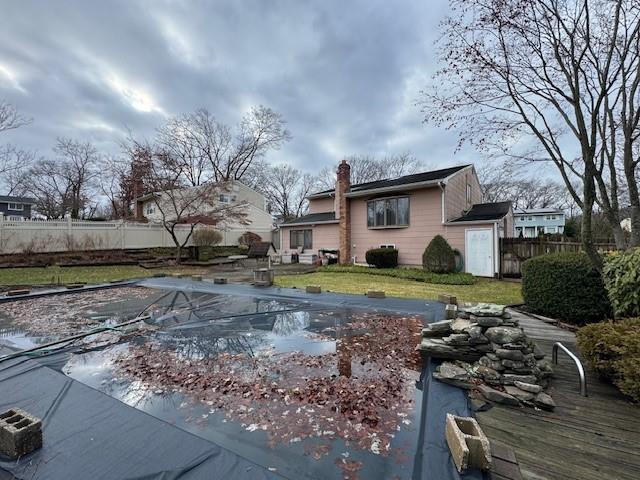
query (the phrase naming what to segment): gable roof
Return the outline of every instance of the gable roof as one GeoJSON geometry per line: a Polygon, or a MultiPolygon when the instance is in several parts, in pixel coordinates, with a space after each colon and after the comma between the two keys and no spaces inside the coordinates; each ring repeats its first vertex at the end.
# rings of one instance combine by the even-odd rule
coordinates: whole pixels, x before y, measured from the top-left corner
{"type": "Polygon", "coordinates": [[[335,216],[335,212],[323,212],[321,213],[314,213],[310,214],[285,222],[284,222],[279,225],[286,226],[290,226],[310,224],[321,223],[337,223],[335,216]]]}
{"type": "Polygon", "coordinates": [[[556,208],[534,208],[532,209],[515,209],[513,213],[520,214],[527,214],[531,215],[548,214],[553,213],[555,214],[564,212],[560,209],[556,208]]]}
{"type": "Polygon", "coordinates": [[[36,203],[36,199],[30,197],[8,196],[1,196],[0,194],[0,203],[16,203],[27,204],[32,205],[36,203]]]}
{"type": "MultiPolygon", "coordinates": [[[[349,190],[348,195],[356,196],[371,191],[381,189],[388,189],[398,187],[410,186],[415,184],[434,183],[445,180],[448,177],[459,171],[472,166],[471,164],[467,164],[458,166],[407,175],[391,179],[386,179],[352,185],[349,190]]],[[[336,189],[330,189],[308,195],[308,198],[319,198],[333,195],[336,189]]]]}
{"type": "Polygon", "coordinates": [[[507,201],[505,202],[501,202],[477,204],[473,205],[471,209],[462,216],[448,223],[467,222],[471,222],[497,220],[501,219],[508,214],[511,208],[511,202],[507,201]]]}
{"type": "Polygon", "coordinates": [[[251,244],[247,254],[248,258],[260,258],[267,257],[271,248],[275,251],[272,242],[266,242],[255,242],[251,244]]]}

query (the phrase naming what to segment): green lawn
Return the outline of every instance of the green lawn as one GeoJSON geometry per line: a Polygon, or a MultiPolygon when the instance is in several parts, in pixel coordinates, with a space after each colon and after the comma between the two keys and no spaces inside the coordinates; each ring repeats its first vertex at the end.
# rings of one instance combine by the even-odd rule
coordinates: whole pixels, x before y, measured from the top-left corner
{"type": "Polygon", "coordinates": [[[445,293],[457,296],[459,301],[468,302],[486,302],[502,304],[513,304],[522,302],[521,289],[520,283],[478,278],[474,285],[451,285],[433,284],[397,278],[358,273],[316,272],[309,274],[277,276],[274,283],[281,287],[289,287],[304,288],[308,285],[320,285],[322,289],[337,292],[357,294],[362,294],[369,290],[384,290],[387,296],[396,297],[431,299],[437,299],[438,294],[445,293]]]}
{"type": "Polygon", "coordinates": [[[158,269],[145,269],[138,266],[130,266],[94,266],[60,267],[56,266],[31,268],[10,268],[0,269],[0,285],[46,285],[62,283],[101,283],[119,280],[148,277],[158,273],[164,273],[169,274],[178,273],[193,274],[204,273],[205,269],[190,267],[170,267],[158,269]]]}

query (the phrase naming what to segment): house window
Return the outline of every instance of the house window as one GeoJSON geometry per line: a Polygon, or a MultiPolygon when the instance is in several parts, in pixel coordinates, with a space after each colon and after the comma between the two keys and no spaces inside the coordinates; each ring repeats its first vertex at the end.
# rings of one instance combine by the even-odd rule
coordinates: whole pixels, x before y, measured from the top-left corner
{"type": "Polygon", "coordinates": [[[396,249],[395,244],[384,244],[380,245],[381,250],[382,249],[396,249]]]}
{"type": "Polygon", "coordinates": [[[154,214],[155,212],[155,206],[151,204],[148,204],[146,208],[146,213],[147,215],[154,214]]]}
{"type": "Polygon", "coordinates": [[[521,216],[520,219],[520,221],[525,221],[525,217],[523,216],[521,216]]]}
{"type": "Polygon", "coordinates": [[[546,220],[551,220],[551,216],[547,215],[546,218],[546,220]]]}
{"type": "Polygon", "coordinates": [[[23,204],[15,203],[8,203],[8,210],[19,211],[23,211],[24,207],[23,204]]]}
{"type": "Polygon", "coordinates": [[[227,194],[220,194],[219,197],[219,201],[222,203],[230,203],[231,199],[231,196],[227,194]]]}
{"type": "Polygon", "coordinates": [[[466,186],[466,198],[467,204],[471,204],[471,186],[472,185],[468,184],[466,186]]]}
{"type": "Polygon", "coordinates": [[[552,220],[556,220],[556,216],[554,215],[552,215],[551,218],[552,220]]]}
{"type": "Polygon", "coordinates": [[[290,249],[312,249],[312,229],[306,229],[302,230],[290,230],[290,249]]]}
{"type": "Polygon", "coordinates": [[[529,216],[528,219],[528,221],[533,221],[533,217],[529,216]]]}
{"type": "Polygon", "coordinates": [[[397,197],[372,200],[367,203],[367,225],[369,228],[384,227],[405,226],[409,226],[409,196],[397,197]]]}

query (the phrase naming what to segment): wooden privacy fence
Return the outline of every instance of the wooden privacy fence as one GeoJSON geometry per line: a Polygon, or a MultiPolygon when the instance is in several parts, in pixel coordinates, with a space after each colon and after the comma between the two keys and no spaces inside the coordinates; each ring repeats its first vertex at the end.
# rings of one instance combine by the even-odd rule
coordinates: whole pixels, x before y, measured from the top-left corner
{"type": "MultiPolygon", "coordinates": [[[[582,246],[580,242],[561,240],[549,240],[543,237],[537,238],[500,238],[500,277],[521,277],[521,266],[524,261],[530,258],[550,253],[561,252],[574,252],[582,250],[582,246]]],[[[601,252],[616,250],[615,243],[596,243],[596,248],[601,252]]]]}
{"type": "MultiPolygon", "coordinates": [[[[90,221],[67,218],[58,220],[9,220],[0,214],[0,254],[79,251],[88,250],[100,250],[131,249],[161,247],[174,247],[175,245],[170,235],[161,224],[132,222],[120,220],[110,221],[90,221]]],[[[251,226],[223,229],[219,230],[223,237],[220,245],[237,245],[239,236],[249,230],[251,226]]],[[[190,229],[190,225],[178,225],[177,230],[178,239],[183,242],[190,229]]],[[[271,241],[271,230],[252,230],[266,241],[271,241]]]]}

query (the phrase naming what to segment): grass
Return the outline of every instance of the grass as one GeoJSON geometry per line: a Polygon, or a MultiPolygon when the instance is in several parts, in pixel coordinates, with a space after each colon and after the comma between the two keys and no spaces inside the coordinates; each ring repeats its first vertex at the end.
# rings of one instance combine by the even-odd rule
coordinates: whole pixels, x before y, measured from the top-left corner
{"type": "Polygon", "coordinates": [[[360,274],[375,275],[407,279],[425,283],[455,285],[471,285],[475,283],[476,279],[470,273],[459,273],[441,274],[429,272],[421,269],[404,267],[396,268],[371,268],[366,266],[344,265],[330,265],[318,269],[318,271],[325,272],[356,273],[360,274]]]}
{"type": "Polygon", "coordinates": [[[193,274],[204,273],[205,269],[190,267],[170,267],[155,269],[145,269],[138,266],[130,266],[93,266],[61,267],[57,266],[26,268],[10,268],[0,269],[0,285],[10,286],[15,285],[43,285],[71,283],[75,282],[92,284],[146,277],[159,273],[171,274],[176,273],[193,274]]]}
{"type": "Polygon", "coordinates": [[[304,288],[308,285],[319,285],[322,289],[341,293],[362,294],[369,290],[384,290],[387,296],[394,297],[429,299],[436,299],[439,293],[445,293],[457,296],[460,301],[467,302],[486,302],[502,304],[522,303],[521,287],[520,283],[478,278],[473,285],[445,285],[420,282],[406,279],[359,273],[344,273],[323,271],[309,274],[277,276],[275,280],[276,285],[282,287],[289,287],[304,288]]]}

